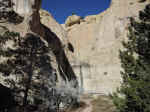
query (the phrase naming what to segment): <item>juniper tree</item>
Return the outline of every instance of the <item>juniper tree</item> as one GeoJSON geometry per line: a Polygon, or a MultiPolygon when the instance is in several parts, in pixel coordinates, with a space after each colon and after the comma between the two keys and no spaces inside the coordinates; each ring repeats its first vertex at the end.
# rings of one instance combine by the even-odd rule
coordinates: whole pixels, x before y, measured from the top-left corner
{"type": "Polygon", "coordinates": [[[57,79],[55,71],[52,67],[51,64],[50,51],[51,51],[49,47],[47,47],[45,43],[37,36],[32,35],[34,34],[27,34],[27,36],[23,38],[19,36],[19,33],[17,33],[6,31],[3,36],[2,34],[0,37],[0,55],[1,59],[0,64],[0,75],[6,80],[2,81],[7,85],[14,91],[14,95],[16,100],[19,104],[24,106],[31,105],[37,106],[42,103],[47,101],[51,101],[51,97],[55,97],[51,95],[52,91],[51,87],[55,87],[56,81],[57,79]]]}
{"type": "Polygon", "coordinates": [[[120,57],[123,70],[121,73],[122,75],[123,80],[120,88],[117,93],[115,93],[112,95],[114,103],[117,108],[118,112],[150,112],[150,4],[146,6],[144,10],[139,12],[139,18],[135,20],[134,18],[130,18],[129,32],[128,37],[128,41],[124,42],[123,41],[124,50],[120,50],[120,57]]]}
{"type": "Polygon", "coordinates": [[[43,40],[39,37],[32,34],[28,34],[24,37],[20,37],[19,33],[12,32],[8,31],[7,31],[2,35],[0,35],[0,77],[4,84],[10,88],[13,92],[14,98],[15,96],[15,100],[20,106],[27,107],[31,107],[29,106],[36,108],[41,107],[43,108],[40,108],[41,111],[50,110],[56,111],[59,107],[62,103],[63,104],[63,108],[68,108],[74,101],[74,96],[72,96],[71,92],[71,88],[67,87],[67,85],[62,85],[63,88],[58,88],[56,87],[56,83],[58,82],[55,68],[52,64],[54,60],[52,59],[54,54],[53,53],[53,49],[46,44],[46,41],[43,40]]]}

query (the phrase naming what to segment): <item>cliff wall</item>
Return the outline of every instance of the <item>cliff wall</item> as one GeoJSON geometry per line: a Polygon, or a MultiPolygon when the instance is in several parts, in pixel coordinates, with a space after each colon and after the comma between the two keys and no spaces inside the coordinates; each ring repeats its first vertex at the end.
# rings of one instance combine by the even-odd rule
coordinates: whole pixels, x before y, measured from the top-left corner
{"type": "MultiPolygon", "coordinates": [[[[13,108],[15,112],[24,110],[24,112],[28,112],[32,110],[40,112],[47,111],[57,111],[58,106],[57,98],[61,98],[59,103],[63,109],[67,106],[67,107],[73,103],[71,102],[77,101],[78,95],[78,82],[75,74],[72,68],[66,55],[67,38],[65,39],[66,32],[63,29],[51,16],[49,24],[43,24],[46,19],[46,15],[41,21],[40,15],[42,18],[42,9],[40,12],[41,0],[1,0],[0,3],[5,5],[0,6],[0,14],[5,16],[0,17],[0,63],[0,84],[4,88],[9,89],[13,91],[13,95],[16,103],[13,108]],[[7,56],[6,53],[11,53],[7,56]],[[13,32],[17,32],[17,34],[13,32]],[[22,108],[19,110],[17,109],[22,108]]],[[[7,99],[7,94],[4,98],[4,95],[0,95],[1,99],[7,99]]],[[[6,110],[6,107],[3,107],[3,110],[6,110]]],[[[0,104],[4,103],[1,100],[0,104]]],[[[1,112],[1,105],[0,110],[1,112]]]]}
{"type": "MultiPolygon", "coordinates": [[[[83,88],[85,93],[91,93],[108,94],[116,90],[116,88],[120,86],[121,81],[121,77],[120,73],[121,69],[121,66],[119,58],[119,50],[123,48],[121,42],[126,39],[127,33],[127,29],[129,21],[129,17],[135,17],[135,19],[138,15],[138,11],[144,8],[145,4],[146,4],[150,1],[146,0],[148,1],[142,3],[137,0],[112,0],[109,8],[105,11],[104,12],[97,15],[93,15],[85,17],[82,21],[78,22],[75,24],[69,26],[65,25],[62,25],[66,30],[68,33],[68,38],[69,40],[72,44],[74,48],[74,52],[72,54],[71,51],[68,55],[74,69],[79,79],[81,88],[83,88]]],[[[68,18],[65,22],[67,23],[68,18]]]]}

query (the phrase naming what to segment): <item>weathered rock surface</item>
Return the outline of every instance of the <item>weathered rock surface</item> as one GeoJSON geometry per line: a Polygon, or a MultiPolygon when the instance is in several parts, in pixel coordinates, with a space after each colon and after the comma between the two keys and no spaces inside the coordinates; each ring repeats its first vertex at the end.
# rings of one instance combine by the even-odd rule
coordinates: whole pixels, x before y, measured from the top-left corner
{"type": "MultiPolygon", "coordinates": [[[[10,0],[12,1],[13,9],[13,10],[19,14],[28,14],[33,13],[33,11],[32,6],[35,5],[35,0],[25,0],[27,1],[23,0],[10,0]]],[[[36,6],[41,7],[41,0],[38,0],[36,1],[39,5],[36,6]]]]}
{"type": "Polygon", "coordinates": [[[69,27],[64,27],[68,33],[68,38],[69,40],[72,44],[74,48],[74,53],[67,54],[71,57],[69,58],[76,73],[80,82],[80,87],[84,89],[84,92],[93,93],[100,93],[107,94],[112,92],[116,90],[116,88],[120,86],[121,78],[120,72],[121,70],[121,66],[119,58],[119,52],[118,52],[122,47],[121,41],[124,40],[127,34],[127,28],[129,21],[129,17],[137,17],[138,15],[138,11],[144,8],[145,4],[146,4],[150,1],[142,2],[144,3],[139,3],[138,0],[112,0],[110,7],[105,11],[101,14],[85,17],[84,21],[79,24],[75,24],[69,27]]]}
{"type": "MultiPolygon", "coordinates": [[[[75,72],[78,77],[79,84],[81,92],[88,93],[94,93],[107,94],[112,92],[116,90],[116,88],[120,86],[121,78],[120,72],[121,68],[120,62],[119,57],[118,59],[119,54],[118,50],[122,48],[121,41],[125,39],[127,32],[127,27],[129,22],[128,18],[131,16],[135,17],[138,15],[138,11],[142,9],[149,1],[141,3],[138,2],[138,0],[113,0],[109,8],[101,14],[88,16],[83,19],[82,20],[80,16],[72,17],[66,21],[66,25],[61,26],[54,20],[52,16],[45,11],[41,10],[39,16],[39,11],[41,3],[40,0],[12,0],[15,4],[11,9],[20,15],[19,16],[23,17],[23,20],[16,23],[7,21],[0,23],[0,32],[3,33],[7,31],[12,31],[19,32],[22,38],[27,38],[29,34],[37,38],[47,46],[51,49],[48,54],[48,58],[52,59],[50,62],[51,70],[45,71],[47,65],[43,66],[44,70],[40,73],[44,76],[42,77],[37,75],[37,71],[33,71],[36,73],[33,76],[32,84],[44,85],[44,89],[41,88],[39,94],[35,95],[37,89],[33,88],[35,87],[30,88],[29,98],[29,102],[33,104],[35,103],[33,97],[38,98],[43,98],[42,108],[39,107],[39,109],[45,109],[51,107],[56,99],[47,98],[47,92],[50,94],[53,87],[57,87],[57,93],[64,94],[68,96],[76,96],[78,93],[77,89],[78,87],[76,77],[69,63],[70,61],[75,72]],[[72,53],[67,51],[68,46],[72,53]],[[67,55],[69,58],[69,62],[68,60],[67,55]]],[[[6,81],[6,79],[10,79],[14,81],[20,87],[25,87],[18,84],[21,83],[17,81],[25,77],[15,77],[11,74],[8,78],[0,74],[0,83],[7,87],[13,89],[6,81]]],[[[9,48],[14,49],[13,47],[14,43],[12,41],[8,41],[3,47],[5,49],[9,48]]],[[[0,64],[9,59],[6,57],[0,57],[0,64]]],[[[62,107],[66,102],[61,102],[62,107]]],[[[20,93],[21,99],[24,95],[20,93]]],[[[4,0],[0,1],[3,2],[4,0]]]]}
{"type": "Polygon", "coordinates": [[[51,14],[46,11],[42,9],[40,11],[41,23],[48,27],[50,30],[51,28],[51,31],[55,33],[60,40],[61,40],[64,45],[67,45],[68,42],[67,33],[62,26],[58,23],[56,21],[52,16],[51,14]]]}
{"type": "MultiPolygon", "coordinates": [[[[6,73],[0,69],[0,83],[4,86],[13,90],[16,100],[20,106],[24,105],[24,99],[27,95],[28,104],[37,108],[33,108],[38,112],[49,111],[54,108],[55,110],[58,105],[58,97],[60,103],[62,107],[67,104],[67,105],[71,103],[78,94],[78,83],[75,75],[65,53],[64,47],[67,42],[65,38],[66,33],[60,25],[52,18],[50,18],[50,22],[48,24],[49,28],[41,23],[39,11],[41,3],[41,0],[12,0],[16,4],[12,7],[10,4],[10,10],[5,11],[7,12],[12,11],[18,16],[20,16],[24,19],[18,23],[16,23],[9,21],[9,15],[8,15],[4,22],[0,23],[0,30],[1,35],[11,31],[20,33],[19,39],[6,40],[2,45],[3,40],[1,38],[0,42],[1,52],[9,52],[13,50],[16,50],[23,45],[19,52],[18,51],[11,54],[11,58],[7,56],[2,53],[0,55],[0,66],[5,65],[9,62],[17,62],[19,58],[27,62],[24,66],[19,66],[24,68],[17,68],[18,66],[14,66],[14,69],[8,73],[6,73]],[[14,54],[16,53],[20,53],[30,49],[31,48],[38,48],[33,51],[35,54],[34,56],[29,54],[25,55],[21,58],[22,54],[14,54]],[[28,91],[28,94],[25,94],[25,91],[28,91]],[[47,53],[40,54],[45,51],[47,53]],[[26,61],[24,59],[30,59],[26,61]]],[[[8,3],[12,4],[11,0],[7,0],[8,3]]],[[[42,22],[45,22],[44,18],[42,22]]],[[[3,4],[3,0],[1,1],[3,4]]],[[[43,16],[41,13],[41,17],[43,16]]]]}

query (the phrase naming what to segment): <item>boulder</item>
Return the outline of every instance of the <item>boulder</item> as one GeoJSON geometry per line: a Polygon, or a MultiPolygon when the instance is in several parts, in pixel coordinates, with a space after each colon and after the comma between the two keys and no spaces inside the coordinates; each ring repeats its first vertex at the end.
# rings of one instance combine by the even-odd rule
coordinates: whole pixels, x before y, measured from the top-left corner
{"type": "Polygon", "coordinates": [[[67,27],[71,26],[75,24],[80,24],[81,18],[82,17],[75,15],[71,15],[73,16],[70,16],[66,19],[65,24],[66,28],[67,27]]]}

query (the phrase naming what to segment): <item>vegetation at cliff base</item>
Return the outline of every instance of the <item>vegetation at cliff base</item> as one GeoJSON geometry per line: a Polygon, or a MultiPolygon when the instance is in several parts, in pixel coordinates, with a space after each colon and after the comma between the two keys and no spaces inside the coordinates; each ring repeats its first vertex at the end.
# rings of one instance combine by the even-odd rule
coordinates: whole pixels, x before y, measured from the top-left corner
{"type": "MultiPolygon", "coordinates": [[[[51,71],[52,71],[50,61],[50,57],[49,59],[48,54],[49,48],[45,46],[44,42],[41,41],[40,38],[36,37],[35,36],[31,34],[27,34],[26,38],[20,37],[19,33],[7,31],[4,34],[0,35],[0,55],[1,59],[0,64],[0,77],[5,80],[3,80],[3,84],[4,84],[9,87],[13,94],[15,100],[18,105],[26,107],[26,106],[30,104],[31,105],[36,104],[36,106],[40,104],[44,98],[48,100],[48,95],[47,98],[43,97],[40,91],[44,91],[43,88],[46,89],[46,87],[44,87],[44,83],[41,81],[40,83],[36,84],[36,83],[33,79],[33,74],[35,80],[39,78],[41,79],[44,78],[43,74],[46,74],[41,71],[47,71],[45,70],[49,69],[49,73],[52,74],[51,71]],[[28,92],[31,91],[34,95],[33,99],[31,96],[31,93],[28,92]],[[29,93],[31,98],[29,98],[29,93]]],[[[6,96],[5,99],[6,100],[8,96],[6,96]]],[[[49,91],[45,92],[48,93],[49,91]]],[[[6,109],[5,106],[4,109],[6,109]]],[[[2,95],[1,98],[3,97],[2,95]]]]}
{"type": "MultiPolygon", "coordinates": [[[[30,107],[29,111],[30,110],[37,110],[40,105],[44,105],[41,109],[45,110],[45,105],[43,104],[47,101],[48,102],[57,102],[52,99],[57,98],[58,94],[52,95],[53,92],[54,94],[54,89],[49,89],[50,87],[55,86],[56,75],[53,71],[52,67],[51,66],[51,60],[48,54],[50,50],[50,48],[46,46],[42,40],[38,37],[32,34],[27,34],[25,38],[21,37],[20,37],[19,33],[7,31],[2,35],[0,35],[0,60],[1,58],[0,65],[0,78],[3,79],[2,87],[0,87],[0,90],[4,92],[2,93],[1,91],[0,98],[5,100],[0,100],[0,103],[5,105],[6,106],[0,105],[0,111],[8,110],[15,107],[16,106],[22,107],[26,109],[30,107]],[[14,100],[15,105],[10,105],[9,102],[10,99],[14,100]],[[8,96],[7,90],[8,91],[10,91],[10,95],[8,96]],[[9,99],[9,96],[13,96],[11,97],[9,99]],[[6,103],[2,102],[5,101],[6,103]]],[[[52,104],[49,108],[53,108],[52,104]]]]}
{"type": "Polygon", "coordinates": [[[139,12],[139,18],[135,20],[134,18],[130,18],[130,24],[128,30],[129,28],[128,41],[123,41],[124,50],[120,50],[120,57],[122,65],[123,71],[121,72],[123,80],[122,83],[121,87],[118,91],[118,93],[114,93],[112,96],[113,100],[114,103],[117,108],[118,112],[150,112],[150,4],[146,6],[144,10],[139,12]]]}

